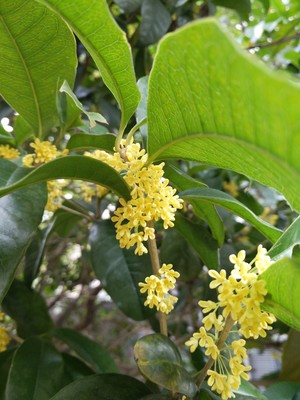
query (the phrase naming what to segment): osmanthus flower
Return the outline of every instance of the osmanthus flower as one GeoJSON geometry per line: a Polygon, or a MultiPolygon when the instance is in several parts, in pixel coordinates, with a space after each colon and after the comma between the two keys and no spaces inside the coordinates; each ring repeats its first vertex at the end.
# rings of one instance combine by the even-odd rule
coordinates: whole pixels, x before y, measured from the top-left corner
{"type": "Polygon", "coordinates": [[[1,311],[0,314],[0,352],[2,352],[6,350],[9,343],[11,339],[7,332],[8,332],[8,329],[4,326],[2,326],[2,323],[4,319],[4,315],[1,311]]]}
{"type": "Polygon", "coordinates": [[[8,145],[6,145],[0,144],[0,157],[6,159],[10,160],[11,159],[15,159],[19,157],[20,156],[20,152],[16,149],[8,145]]]}
{"type": "MultiPolygon", "coordinates": [[[[68,154],[68,150],[59,151],[56,146],[52,144],[48,141],[41,141],[37,138],[29,145],[34,149],[34,153],[24,156],[22,161],[24,166],[29,167],[35,167],[53,160],[58,157],[63,156],[68,154]]],[[[46,206],[46,210],[54,212],[60,207],[62,200],[63,191],[61,190],[68,184],[67,180],[53,180],[47,182],[48,196],[48,200],[46,206]]]]}
{"type": "Polygon", "coordinates": [[[173,310],[174,304],[178,301],[177,297],[170,294],[169,291],[175,288],[176,279],[181,275],[177,271],[173,270],[172,264],[163,264],[158,272],[160,276],[152,275],[145,279],[145,283],[139,283],[141,293],[147,293],[147,298],[144,304],[150,308],[156,307],[157,310],[167,314],[173,310]]]}
{"type": "Polygon", "coordinates": [[[203,326],[186,343],[192,353],[199,346],[205,348],[205,354],[211,356],[213,369],[208,369],[207,375],[209,376],[208,383],[224,400],[235,396],[232,390],[239,387],[241,378],[248,379],[248,372],[252,367],[244,365],[244,361],[247,357],[244,338],[227,343],[222,334],[229,321],[231,327],[235,326],[238,333],[246,338],[266,337],[266,331],[271,329],[271,324],[276,320],[274,315],[261,310],[261,306],[267,293],[264,281],[259,279],[259,274],[266,270],[272,263],[266,249],[259,245],[254,259],[249,263],[245,262],[246,253],[243,249],[236,255],[232,255],[228,258],[234,266],[229,276],[225,270],[220,271],[210,270],[209,274],[213,279],[210,284],[210,288],[216,288],[218,292],[218,302],[200,300],[199,304],[202,308],[202,313],[207,314],[203,319],[203,326]]]}
{"type": "Polygon", "coordinates": [[[121,248],[128,248],[136,246],[135,253],[141,255],[148,252],[144,242],[155,237],[154,228],[147,226],[152,221],[157,221],[161,219],[163,222],[164,229],[174,226],[175,214],[176,210],[182,208],[183,201],[175,194],[176,190],[169,186],[169,181],[163,177],[164,173],[163,169],[164,163],[156,165],[152,164],[147,164],[147,155],[137,142],[125,146],[125,141],[121,142],[121,153],[110,154],[104,151],[98,150],[92,153],[85,152],[85,155],[93,157],[108,164],[122,174],[123,178],[131,188],[131,199],[127,201],[120,199],[120,205],[116,210],[111,220],[115,222],[116,232],[116,236],[120,243],[121,248]]]}

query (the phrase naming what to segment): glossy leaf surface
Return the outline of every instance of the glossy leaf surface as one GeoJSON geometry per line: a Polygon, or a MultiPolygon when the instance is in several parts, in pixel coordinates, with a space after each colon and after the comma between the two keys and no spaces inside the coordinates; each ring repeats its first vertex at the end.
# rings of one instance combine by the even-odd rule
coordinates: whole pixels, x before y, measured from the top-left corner
{"type": "Polygon", "coordinates": [[[149,84],[148,120],[149,137],[148,142],[149,161],[170,158],[193,160],[238,172],[274,188],[284,195],[295,209],[300,210],[300,160],[298,151],[300,144],[299,130],[300,126],[298,111],[300,104],[300,85],[271,70],[241,49],[222,29],[213,19],[207,19],[187,25],[161,41],[150,77],[149,84]],[[218,46],[211,45],[218,42],[218,46]],[[286,106],[293,103],[293,107],[286,106]]]}
{"type": "Polygon", "coordinates": [[[298,217],[286,230],[272,247],[269,251],[268,254],[271,258],[276,260],[277,259],[282,255],[285,253],[289,252],[298,244],[300,244],[300,217],[298,217]]]}
{"type": "Polygon", "coordinates": [[[1,2],[0,7],[0,33],[1,39],[0,50],[0,93],[11,106],[30,124],[37,136],[42,137],[49,129],[58,123],[56,103],[56,95],[58,87],[66,79],[72,86],[77,63],[74,37],[64,22],[45,6],[33,0],[12,0],[1,2]]]}
{"type": "Polygon", "coordinates": [[[115,143],[115,139],[116,139],[115,135],[109,134],[103,134],[99,135],[95,134],[82,134],[78,133],[80,134],[73,135],[68,142],[67,147],[70,151],[79,150],[99,149],[104,150],[109,152],[113,152],[113,148],[115,143]]]}

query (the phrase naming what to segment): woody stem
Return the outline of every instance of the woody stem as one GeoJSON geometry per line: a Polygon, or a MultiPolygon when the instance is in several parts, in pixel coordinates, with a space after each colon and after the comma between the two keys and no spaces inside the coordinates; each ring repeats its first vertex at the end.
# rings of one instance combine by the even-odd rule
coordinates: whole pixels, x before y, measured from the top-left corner
{"type": "MultiPolygon", "coordinates": [[[[155,238],[153,239],[148,238],[148,248],[151,261],[152,269],[154,274],[157,275],[159,274],[160,264],[159,256],[155,238]]],[[[160,311],[158,313],[161,334],[168,336],[167,322],[166,315],[166,314],[160,311]]],[[[149,227],[154,229],[154,223],[155,222],[151,221],[147,223],[149,227]]]]}

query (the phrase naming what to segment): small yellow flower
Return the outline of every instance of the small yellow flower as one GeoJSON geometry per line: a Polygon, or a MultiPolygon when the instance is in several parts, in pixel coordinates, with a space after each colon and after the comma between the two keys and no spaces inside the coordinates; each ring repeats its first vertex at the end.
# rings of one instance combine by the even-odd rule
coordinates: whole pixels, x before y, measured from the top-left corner
{"type": "MultiPolygon", "coordinates": [[[[2,352],[6,350],[9,343],[11,339],[7,332],[8,332],[8,329],[6,327],[2,326],[0,326],[0,352],[2,352]]],[[[1,311],[0,314],[0,324],[4,319],[4,315],[1,311]]]]}
{"type": "Polygon", "coordinates": [[[19,151],[16,149],[8,145],[2,145],[1,143],[0,148],[0,157],[4,158],[5,159],[9,159],[7,160],[18,158],[20,155],[19,151]]]}
{"type": "Polygon", "coordinates": [[[235,181],[225,182],[227,181],[223,182],[223,187],[227,193],[228,192],[231,196],[235,197],[238,197],[239,193],[238,186],[235,181]]]}

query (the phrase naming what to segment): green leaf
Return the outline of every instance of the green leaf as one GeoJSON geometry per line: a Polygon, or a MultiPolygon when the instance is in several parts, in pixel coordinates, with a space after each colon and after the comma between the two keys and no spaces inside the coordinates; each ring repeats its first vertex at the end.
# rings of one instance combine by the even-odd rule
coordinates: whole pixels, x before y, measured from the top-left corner
{"type": "Polygon", "coordinates": [[[252,398],[260,400],[267,400],[267,398],[261,393],[259,389],[257,389],[254,385],[249,382],[242,379],[241,382],[240,386],[238,390],[233,390],[233,391],[235,394],[245,396],[248,400],[248,398],[251,399],[252,398]]]}
{"type": "Polygon", "coordinates": [[[300,340],[300,332],[293,329],[289,331],[288,339],[284,345],[282,356],[282,366],[280,374],[280,380],[285,381],[291,381],[295,382],[300,383],[300,350],[299,346],[300,340]]]}
{"type": "Polygon", "coordinates": [[[130,13],[134,11],[140,7],[142,3],[143,0],[116,0],[116,4],[126,13],[130,13]]]}
{"type": "Polygon", "coordinates": [[[78,99],[71,89],[67,81],[64,81],[60,89],[60,92],[65,93],[70,97],[78,109],[88,117],[90,124],[90,128],[94,128],[96,126],[96,122],[103,123],[107,123],[106,119],[100,114],[95,112],[89,112],[85,110],[82,104],[78,99]]]}
{"type": "MultiPolygon", "coordinates": [[[[13,279],[16,270],[42,218],[45,204],[46,204],[46,189],[44,185],[36,185],[33,189],[26,189],[4,197],[0,199],[0,235],[2,244],[0,248],[0,304],[13,279]]],[[[15,171],[19,169],[15,164],[7,160],[0,159],[0,169],[1,173],[0,180],[0,192],[2,186],[7,185],[13,178],[15,171]]]]}
{"type": "Polygon", "coordinates": [[[294,395],[300,390],[300,384],[299,384],[292,382],[279,382],[274,384],[267,388],[264,394],[268,399],[273,400],[292,400],[294,395]]]}
{"type": "Polygon", "coordinates": [[[106,164],[90,157],[80,156],[68,156],[64,157],[58,158],[34,169],[18,168],[15,175],[26,175],[20,179],[0,189],[0,197],[22,188],[38,183],[59,178],[82,180],[92,182],[106,187],[110,189],[120,196],[128,200],[130,197],[130,192],[128,186],[120,175],[112,168],[106,164]]]}
{"type": "Polygon", "coordinates": [[[232,9],[238,12],[242,18],[247,19],[248,19],[249,14],[251,11],[251,4],[250,0],[238,0],[240,1],[232,0],[212,0],[215,5],[220,6],[227,8],[232,9]]]}
{"type": "Polygon", "coordinates": [[[160,0],[143,0],[141,11],[142,20],[140,26],[140,40],[142,44],[147,45],[157,42],[167,31],[172,21],[170,13],[160,0]]]}
{"type": "Polygon", "coordinates": [[[56,104],[56,97],[57,89],[66,78],[72,85],[74,79],[77,62],[74,37],[64,22],[49,9],[33,0],[13,0],[6,2],[1,2],[0,9],[0,32],[1,40],[0,63],[0,93],[4,98],[33,128],[35,135],[42,137],[47,131],[58,123],[56,104]]]}
{"type": "Polygon", "coordinates": [[[26,340],[18,349],[15,353],[11,367],[6,388],[6,399],[13,400],[47,400],[62,388],[63,372],[63,362],[60,352],[59,354],[52,344],[37,337],[33,337],[26,340]]]}
{"type": "Polygon", "coordinates": [[[53,323],[48,312],[47,304],[41,295],[32,289],[29,289],[22,281],[14,280],[2,303],[3,308],[6,314],[10,315],[16,322],[17,326],[17,332],[20,337],[25,338],[34,335],[38,335],[46,332],[53,328],[53,323]]]}
{"type": "Polygon", "coordinates": [[[187,25],[164,38],[160,44],[149,80],[148,123],[149,136],[148,141],[149,162],[161,159],[188,159],[235,171],[276,189],[285,196],[293,208],[300,210],[300,161],[298,149],[300,143],[299,126],[300,89],[299,84],[275,71],[270,70],[253,56],[241,50],[231,37],[212,19],[204,19],[187,25]]]}
{"type": "MultiPolygon", "coordinates": [[[[219,215],[214,206],[206,201],[203,201],[200,199],[196,200],[191,200],[190,203],[193,207],[193,211],[198,218],[203,219],[208,223],[212,232],[220,247],[222,246],[224,239],[224,227],[221,219],[219,215]]],[[[166,178],[168,178],[177,189],[182,191],[198,187],[201,188],[207,187],[207,185],[199,181],[194,179],[179,169],[172,165],[168,164],[164,166],[164,174],[166,178]]]]}
{"type": "MultiPolygon", "coordinates": [[[[136,119],[137,123],[141,123],[146,117],[147,119],[147,111],[148,89],[148,76],[147,76],[140,78],[137,83],[137,85],[141,95],[141,99],[137,108],[136,113],[136,119]]],[[[148,131],[147,123],[143,125],[139,128],[139,129],[142,135],[143,141],[145,143],[147,139],[148,131]]]]}
{"type": "Polygon", "coordinates": [[[0,372],[1,376],[0,385],[0,400],[5,400],[5,390],[8,376],[13,357],[15,352],[16,348],[14,348],[1,352],[0,353],[0,372]]]}
{"type": "Polygon", "coordinates": [[[118,27],[110,13],[106,0],[82,0],[76,3],[76,7],[67,0],[38,0],[48,6],[62,17],[67,23],[93,58],[100,71],[104,82],[114,95],[120,106],[122,113],[122,119],[120,129],[123,131],[128,121],[136,109],[139,101],[139,93],[136,85],[130,49],[125,37],[125,33],[118,27]]]}
{"type": "Polygon", "coordinates": [[[89,240],[91,247],[91,251],[92,265],[96,275],[100,279],[106,290],[118,307],[128,316],[136,320],[144,320],[149,312],[143,305],[145,298],[140,292],[138,283],[144,281],[146,277],[152,274],[150,259],[148,255],[139,256],[135,255],[133,250],[121,249],[117,239],[114,224],[109,220],[105,220],[97,223],[92,226],[90,232],[89,240]]]}
{"type": "Polygon", "coordinates": [[[108,372],[118,372],[118,369],[110,355],[103,347],[93,340],[85,336],[80,333],[68,328],[58,328],[51,331],[51,335],[59,339],[67,344],[71,349],[77,353],[82,360],[86,362],[92,367],[94,371],[98,373],[108,372]]]}
{"type": "Polygon", "coordinates": [[[298,260],[283,258],[270,266],[264,273],[260,275],[260,278],[266,281],[266,286],[268,293],[262,306],[265,310],[273,313],[281,320],[288,325],[300,331],[300,304],[298,300],[300,291],[300,260],[298,260]]]}
{"type": "Polygon", "coordinates": [[[182,215],[178,213],[176,216],[175,225],[176,230],[181,234],[196,251],[203,262],[208,268],[216,269],[219,263],[218,260],[218,246],[216,240],[212,238],[210,234],[207,229],[198,224],[193,223],[187,219],[182,215]]]}
{"type": "Polygon", "coordinates": [[[93,375],[94,371],[78,358],[66,353],[62,353],[62,355],[64,363],[64,368],[65,374],[68,378],[70,383],[85,376],[93,375]]]}
{"type": "Polygon", "coordinates": [[[99,149],[104,150],[109,152],[113,152],[116,137],[112,134],[88,134],[85,133],[81,134],[76,134],[72,136],[68,142],[67,147],[70,151],[78,150],[99,149]]]}
{"type": "Polygon", "coordinates": [[[300,244],[300,217],[298,217],[286,230],[274,244],[270,250],[269,249],[268,255],[273,259],[278,259],[281,255],[290,251],[297,245],[300,244]]]}
{"type": "Polygon", "coordinates": [[[200,199],[208,202],[222,207],[228,210],[241,217],[252,225],[266,237],[272,242],[278,240],[281,234],[281,231],[266,222],[262,220],[258,217],[250,210],[243,204],[228,194],[215,189],[205,188],[196,188],[184,191],[179,194],[183,199],[192,200],[200,199]]]}
{"type": "Polygon", "coordinates": [[[17,115],[15,118],[14,123],[14,128],[13,132],[15,139],[15,143],[17,146],[21,146],[27,139],[33,136],[34,136],[34,131],[30,125],[21,115],[17,115]]]}
{"type": "Polygon", "coordinates": [[[134,349],[134,355],[138,366],[142,374],[151,381],[169,390],[183,394],[189,397],[194,397],[197,391],[197,386],[189,373],[184,369],[179,351],[173,342],[165,336],[160,334],[152,334],[143,337],[136,342],[134,349]]]}
{"type": "Polygon", "coordinates": [[[149,389],[141,382],[129,376],[116,374],[104,374],[100,375],[95,375],[77,380],[64,388],[49,400],[70,400],[68,399],[77,400],[138,400],[149,393],[149,389]]]}

